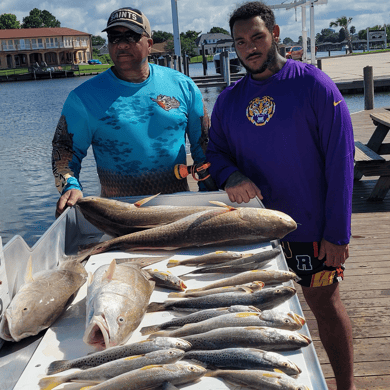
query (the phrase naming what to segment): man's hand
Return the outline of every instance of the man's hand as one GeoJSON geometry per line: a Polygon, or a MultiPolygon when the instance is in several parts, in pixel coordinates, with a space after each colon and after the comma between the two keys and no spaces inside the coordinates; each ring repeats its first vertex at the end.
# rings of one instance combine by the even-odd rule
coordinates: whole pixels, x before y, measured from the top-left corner
{"type": "Polygon", "coordinates": [[[322,239],[320,247],[319,255],[318,257],[320,261],[326,257],[325,265],[336,268],[343,264],[344,264],[346,260],[349,256],[349,244],[343,245],[337,245],[329,242],[324,239],[322,239]]]}
{"type": "Polygon", "coordinates": [[[231,202],[235,202],[239,204],[243,202],[248,203],[249,201],[257,196],[261,199],[263,199],[261,192],[257,186],[248,178],[240,173],[239,171],[235,171],[234,173],[230,175],[226,182],[225,189],[231,202]]]}
{"type": "Polygon", "coordinates": [[[75,189],[71,189],[63,194],[59,199],[57,202],[56,212],[55,217],[58,218],[64,211],[67,207],[73,206],[76,204],[77,200],[83,197],[83,195],[82,191],[75,189]]]}

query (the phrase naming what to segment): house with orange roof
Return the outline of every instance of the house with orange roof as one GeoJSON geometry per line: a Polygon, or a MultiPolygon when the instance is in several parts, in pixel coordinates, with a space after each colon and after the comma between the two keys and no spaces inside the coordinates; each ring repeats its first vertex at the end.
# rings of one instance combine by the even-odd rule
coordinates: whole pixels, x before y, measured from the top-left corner
{"type": "Polygon", "coordinates": [[[88,60],[92,58],[92,49],[91,34],[64,27],[52,27],[50,28],[7,29],[0,29],[0,69],[9,69],[21,67],[29,67],[37,64],[47,66],[87,63],[88,60]]]}

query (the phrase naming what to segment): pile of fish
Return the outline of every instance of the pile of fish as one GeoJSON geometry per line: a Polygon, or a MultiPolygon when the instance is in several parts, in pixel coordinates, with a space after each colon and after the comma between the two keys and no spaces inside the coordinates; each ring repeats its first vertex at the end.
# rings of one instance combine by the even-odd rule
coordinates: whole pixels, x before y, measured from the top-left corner
{"type": "MultiPolygon", "coordinates": [[[[151,283],[153,275],[174,276],[165,271],[143,270],[133,264],[118,264],[114,261],[109,265],[99,267],[88,283],[87,305],[95,294],[91,293],[102,288],[94,286],[108,286],[112,279],[128,280],[126,274],[130,272],[135,295],[142,295],[135,317],[142,318],[145,311],[167,310],[188,311],[192,313],[169,320],[163,323],[141,328],[141,335],[150,335],[147,340],[122,346],[106,343],[106,349],[71,361],[56,361],[51,363],[47,370],[48,377],[40,379],[40,389],[48,390],[68,382],[85,382],[92,389],[146,389],[157,388],[174,389],[178,385],[195,382],[203,376],[218,377],[229,383],[250,388],[300,390],[310,390],[296,379],[301,372],[301,368],[279,351],[292,351],[308,346],[312,340],[298,332],[306,321],[296,313],[279,311],[277,307],[296,293],[295,289],[281,284],[294,278],[296,274],[286,271],[272,270],[258,270],[248,271],[219,280],[200,288],[172,294],[175,299],[164,302],[151,302],[143,296],[133,279],[141,273],[140,285],[151,283]],[[63,371],[76,368],[80,370],[64,375],[52,375],[63,371]]],[[[106,322],[105,328],[110,329],[109,322],[110,310],[108,305],[100,315],[106,322]]],[[[213,258],[219,258],[219,253],[211,253],[207,256],[212,263],[213,258]]],[[[175,282],[168,282],[169,288],[181,290],[175,282]]],[[[117,330],[112,329],[113,334],[108,339],[118,339],[114,334],[117,330]]],[[[189,259],[188,264],[194,265],[196,259],[189,259]]],[[[138,326],[140,320],[131,327],[132,331],[138,326]]],[[[279,254],[271,249],[273,258],[279,254]]],[[[199,255],[198,264],[202,264],[203,259],[199,255]]],[[[231,261],[231,253],[226,260],[231,261]]],[[[134,303],[126,306],[134,307],[134,303]]]]}
{"type": "MultiPolygon", "coordinates": [[[[236,386],[274,390],[310,390],[296,380],[301,370],[296,364],[278,352],[296,350],[308,346],[312,340],[298,332],[306,321],[296,313],[277,310],[278,306],[296,294],[296,289],[281,284],[296,278],[295,272],[261,269],[281,253],[279,247],[254,253],[219,251],[183,260],[169,259],[167,267],[192,267],[182,275],[214,273],[231,274],[199,289],[188,289],[184,281],[167,270],[146,268],[162,258],[117,259],[96,269],[93,274],[89,274],[86,301],[86,323],[83,342],[96,348],[97,352],[76,359],[53,361],[47,369],[47,376],[39,380],[40,389],[49,390],[69,382],[86,383],[85,389],[174,389],[178,386],[199,380],[202,376],[217,377],[236,386]],[[186,313],[163,323],[144,327],[139,331],[149,339],[128,345],[129,339],[147,313],[164,310],[182,311],[186,313]],[[177,291],[169,294],[166,302],[149,302],[155,285],[177,291]],[[74,371],[63,375],[54,375],[68,370],[74,371]]],[[[189,207],[159,206],[142,207],[151,197],[132,204],[96,197],[87,197],[79,200],[77,206],[87,220],[114,238],[93,246],[85,252],[88,256],[113,250],[161,249],[167,250],[217,244],[240,244],[257,243],[281,238],[296,228],[296,223],[287,215],[277,211],[245,207],[236,208],[215,202],[216,206],[189,207]]],[[[7,340],[17,341],[50,326],[66,307],[87,278],[87,274],[80,262],[86,257],[80,256],[77,261],[62,262],[57,269],[31,277],[31,272],[5,312],[0,325],[0,336],[7,340]],[[53,308],[44,319],[40,305],[46,305],[43,311],[53,308]],[[42,281],[52,287],[42,288],[42,281]]]]}

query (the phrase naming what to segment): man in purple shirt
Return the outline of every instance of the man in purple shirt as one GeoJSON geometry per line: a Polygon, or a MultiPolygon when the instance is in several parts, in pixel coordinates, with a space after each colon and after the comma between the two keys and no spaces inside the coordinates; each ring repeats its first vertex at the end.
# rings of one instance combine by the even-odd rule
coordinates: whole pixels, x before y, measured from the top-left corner
{"type": "Polygon", "coordinates": [[[213,111],[209,135],[210,139],[206,155],[211,164],[210,173],[220,187],[225,189],[231,201],[239,203],[248,201],[256,196],[262,199],[267,208],[283,211],[292,217],[298,223],[298,228],[284,238],[282,244],[289,267],[297,273],[306,301],[317,319],[320,336],[335,374],[338,389],[355,390],[353,379],[353,353],[351,324],[340,298],[338,282],[343,279],[344,262],[349,257],[348,248],[351,231],[354,144],[351,120],[345,101],[337,88],[330,78],[314,66],[283,58],[278,52],[279,30],[272,10],[261,2],[249,2],[235,10],[230,19],[230,27],[237,54],[249,74],[224,90],[218,98],[213,111]]]}

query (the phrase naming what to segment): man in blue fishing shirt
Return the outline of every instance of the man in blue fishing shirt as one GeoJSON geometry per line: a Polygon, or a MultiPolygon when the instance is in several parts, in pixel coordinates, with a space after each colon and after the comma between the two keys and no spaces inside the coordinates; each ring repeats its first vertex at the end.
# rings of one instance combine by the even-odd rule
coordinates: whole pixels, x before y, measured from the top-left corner
{"type": "Polygon", "coordinates": [[[178,71],[149,63],[148,59],[153,43],[150,24],[146,16],[139,10],[127,7],[112,12],[103,31],[107,32],[109,53],[114,66],[82,84],[70,93],[64,105],[53,141],[52,165],[56,186],[61,195],[57,205],[57,215],[61,214],[66,207],[74,205],[83,194],[79,176],[82,162],[90,145],[92,146],[103,197],[119,197],[188,191],[188,182],[175,177],[174,168],[176,164],[186,164],[186,135],[189,139],[192,158],[195,164],[205,161],[204,151],[207,143],[208,118],[199,89],[191,79],[178,71]]]}

